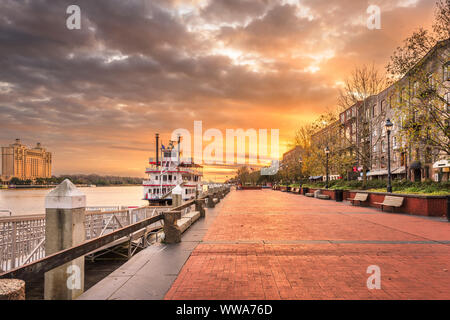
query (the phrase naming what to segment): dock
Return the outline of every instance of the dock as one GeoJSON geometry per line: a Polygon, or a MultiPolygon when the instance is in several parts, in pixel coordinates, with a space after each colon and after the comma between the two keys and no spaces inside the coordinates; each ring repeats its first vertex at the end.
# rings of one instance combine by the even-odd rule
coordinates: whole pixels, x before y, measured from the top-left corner
{"type": "Polygon", "coordinates": [[[326,299],[450,299],[450,225],[445,218],[390,213],[371,207],[352,206],[349,202],[339,202],[308,197],[299,193],[274,191],[269,189],[257,190],[234,190],[206,195],[155,217],[135,223],[46,258],[8,273],[9,278],[26,278],[26,274],[50,270],[52,266],[91,252],[100,247],[97,242],[121,238],[157,221],[168,223],[175,220],[182,236],[178,242],[156,242],[141,249],[114,271],[76,298],[82,300],[195,300],[326,299]],[[187,216],[184,210],[189,207],[191,215],[187,216]],[[200,215],[195,212],[205,210],[200,215]]]}
{"type": "Polygon", "coordinates": [[[82,299],[196,299],[200,300],[219,299],[423,299],[450,299],[450,279],[449,275],[450,257],[450,224],[444,219],[422,217],[381,212],[375,208],[355,207],[345,202],[341,203],[306,197],[302,195],[268,190],[250,190],[246,191],[232,191],[216,208],[207,210],[207,218],[183,236],[182,243],[169,247],[155,247],[142,251],[108,277],[81,296],[82,299]],[[379,266],[381,273],[381,289],[369,289],[367,284],[371,275],[369,266],[379,266]]]}

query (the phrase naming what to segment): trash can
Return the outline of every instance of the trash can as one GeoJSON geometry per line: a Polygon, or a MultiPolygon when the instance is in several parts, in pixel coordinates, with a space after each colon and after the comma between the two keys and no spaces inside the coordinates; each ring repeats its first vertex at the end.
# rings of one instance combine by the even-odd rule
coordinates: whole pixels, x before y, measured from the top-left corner
{"type": "Polygon", "coordinates": [[[338,202],[342,202],[343,200],[343,190],[335,190],[335,201],[338,202]]]}
{"type": "Polygon", "coordinates": [[[309,192],[309,188],[305,187],[302,188],[303,195],[305,195],[309,192]]]}

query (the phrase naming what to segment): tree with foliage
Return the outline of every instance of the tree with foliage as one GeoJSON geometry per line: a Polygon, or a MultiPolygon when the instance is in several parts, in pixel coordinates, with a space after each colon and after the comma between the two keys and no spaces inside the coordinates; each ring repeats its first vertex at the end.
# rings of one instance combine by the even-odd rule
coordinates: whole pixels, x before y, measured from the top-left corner
{"type": "MultiPolygon", "coordinates": [[[[449,47],[450,39],[450,0],[441,0],[436,2],[436,8],[432,31],[420,29],[404,40],[403,46],[398,48],[394,53],[387,67],[391,79],[401,79],[395,86],[395,92],[391,103],[395,109],[396,116],[401,125],[399,127],[402,144],[413,146],[418,150],[423,147],[433,149],[438,153],[450,154],[450,120],[449,115],[450,87],[450,67],[449,63],[450,51],[449,47]]],[[[420,152],[416,151],[415,157],[418,158],[420,152]]],[[[427,158],[431,157],[428,150],[427,158]]]]}
{"type": "Polygon", "coordinates": [[[403,41],[403,46],[397,48],[391,57],[391,60],[386,67],[390,80],[393,81],[397,80],[404,76],[409,70],[413,69],[416,64],[440,41],[446,40],[450,38],[450,0],[440,0],[436,2],[436,6],[434,20],[432,27],[432,31],[420,28],[403,41]]]}

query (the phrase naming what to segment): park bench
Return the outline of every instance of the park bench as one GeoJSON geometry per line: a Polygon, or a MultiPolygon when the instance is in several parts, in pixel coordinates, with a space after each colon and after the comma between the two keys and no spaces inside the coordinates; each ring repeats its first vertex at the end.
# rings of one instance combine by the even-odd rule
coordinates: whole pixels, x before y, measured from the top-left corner
{"type": "Polygon", "coordinates": [[[326,200],[330,200],[330,196],[328,195],[321,194],[317,195],[318,200],[319,199],[326,200]]]}
{"type": "Polygon", "coordinates": [[[389,196],[385,196],[385,197],[382,203],[375,202],[374,204],[382,205],[381,206],[382,212],[384,208],[384,206],[392,207],[394,213],[395,208],[401,207],[403,203],[404,198],[402,197],[389,196]]]}
{"type": "Polygon", "coordinates": [[[351,198],[346,199],[351,202],[353,206],[354,202],[358,201],[360,205],[364,202],[368,200],[368,194],[366,193],[356,193],[353,199],[351,198]]]}
{"type": "Polygon", "coordinates": [[[314,197],[314,193],[306,193],[305,196],[308,197],[314,197]]]}

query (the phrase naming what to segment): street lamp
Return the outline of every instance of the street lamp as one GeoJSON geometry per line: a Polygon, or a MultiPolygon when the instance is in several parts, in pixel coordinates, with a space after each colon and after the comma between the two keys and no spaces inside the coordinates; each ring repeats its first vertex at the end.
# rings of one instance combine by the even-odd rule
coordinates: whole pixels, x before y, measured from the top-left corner
{"type": "Polygon", "coordinates": [[[393,123],[389,120],[391,119],[387,119],[385,125],[386,130],[387,134],[388,148],[388,177],[387,192],[392,193],[391,179],[390,160],[390,135],[393,125],[393,123]]]}
{"type": "Polygon", "coordinates": [[[329,185],[328,187],[329,181],[329,170],[328,166],[329,156],[330,151],[328,147],[329,146],[326,146],[324,151],[326,155],[326,186],[324,186],[328,189],[329,185]]]}

